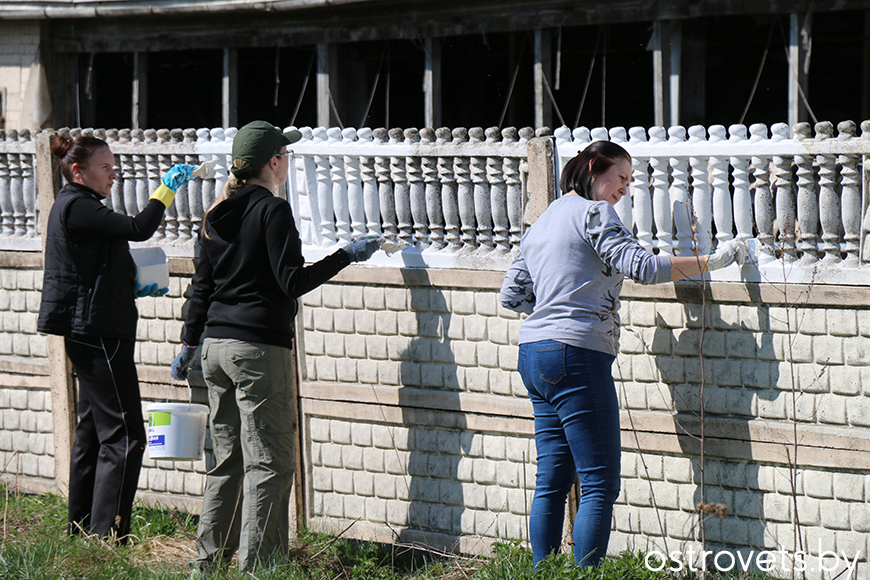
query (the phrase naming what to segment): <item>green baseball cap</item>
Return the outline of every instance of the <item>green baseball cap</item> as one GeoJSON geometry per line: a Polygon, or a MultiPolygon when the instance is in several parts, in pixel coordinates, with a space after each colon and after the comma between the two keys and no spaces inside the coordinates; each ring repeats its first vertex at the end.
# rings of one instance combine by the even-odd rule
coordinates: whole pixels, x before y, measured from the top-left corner
{"type": "Polygon", "coordinates": [[[242,127],[234,137],[232,147],[232,163],[231,172],[237,177],[246,177],[251,171],[264,165],[285,146],[293,144],[302,138],[302,134],[296,130],[282,132],[276,127],[265,121],[254,121],[242,127]]]}

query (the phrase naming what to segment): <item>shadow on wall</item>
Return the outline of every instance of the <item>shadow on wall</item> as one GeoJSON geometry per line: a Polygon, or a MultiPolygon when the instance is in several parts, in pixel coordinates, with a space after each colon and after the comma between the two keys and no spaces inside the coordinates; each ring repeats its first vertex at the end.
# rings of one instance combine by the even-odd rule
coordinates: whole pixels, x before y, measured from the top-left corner
{"type": "MultiPolygon", "coordinates": [[[[681,455],[690,458],[692,466],[692,482],[679,484],[678,510],[689,517],[668,520],[685,522],[682,530],[671,526],[654,534],[671,538],[667,549],[686,555],[689,543],[697,556],[697,542],[702,541],[701,517],[704,521],[703,536],[707,549],[746,553],[776,546],[775,538],[765,537],[764,491],[759,486],[759,465],[752,462],[752,445],[748,422],[758,417],[758,408],[776,400],[782,393],[775,388],[779,380],[779,368],[776,364],[768,308],[760,306],[733,306],[735,314],[724,319],[721,307],[708,298],[705,303],[698,299],[703,290],[700,286],[676,285],[677,300],[682,304],[682,321],[667,320],[657,308],[652,343],[642,345],[651,365],[655,364],[660,389],[667,387],[668,393],[661,393],[656,403],[655,385],[647,389],[648,408],[655,409],[672,405],[674,426],[681,455]],[[701,408],[704,412],[705,438],[701,438],[701,408]],[[760,330],[749,328],[743,319],[754,318],[753,325],[760,330]],[[683,491],[694,488],[691,503],[683,491]],[[700,459],[703,444],[704,462],[700,459]]],[[[638,467],[638,477],[649,479],[642,462],[638,467]]],[[[664,509],[653,496],[653,508],[664,509]]],[[[760,304],[760,297],[751,297],[754,304],[760,304]]]]}
{"type": "Polygon", "coordinates": [[[393,525],[404,526],[397,533],[399,542],[421,544],[427,547],[440,550],[454,550],[463,531],[463,515],[466,509],[463,487],[460,475],[460,460],[471,447],[472,435],[466,431],[467,424],[460,404],[458,370],[448,337],[451,321],[449,295],[445,291],[419,286],[405,275],[410,297],[409,312],[415,323],[407,351],[400,353],[401,358],[398,397],[404,425],[408,426],[407,471],[397,490],[398,505],[404,513],[388,518],[393,525]]]}
{"type": "Polygon", "coordinates": [[[692,505],[680,497],[680,511],[695,514],[686,520],[688,528],[674,535],[684,539],[678,549],[685,555],[687,543],[704,541],[708,550],[740,552],[747,556],[751,550],[762,550],[778,545],[775,538],[765,536],[764,492],[759,486],[759,465],[752,461],[752,442],[748,422],[759,416],[759,407],[774,403],[782,393],[775,390],[779,380],[779,370],[774,357],[773,335],[770,331],[769,309],[761,305],[760,296],[751,296],[753,306],[726,306],[735,312],[723,319],[722,306],[707,299],[705,303],[698,298],[704,290],[700,286],[676,285],[677,300],[682,304],[684,322],[666,321],[658,311],[653,342],[650,346],[661,381],[669,389],[674,411],[674,425],[682,454],[691,458],[694,490],[692,505]],[[702,408],[705,428],[701,437],[702,408]],[[705,461],[700,460],[703,446],[705,461]]]}

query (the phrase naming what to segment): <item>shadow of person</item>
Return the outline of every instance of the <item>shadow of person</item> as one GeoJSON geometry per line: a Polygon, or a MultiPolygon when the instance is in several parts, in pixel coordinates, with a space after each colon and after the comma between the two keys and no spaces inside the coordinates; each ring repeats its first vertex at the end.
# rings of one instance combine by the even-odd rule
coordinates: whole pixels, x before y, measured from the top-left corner
{"type": "Polygon", "coordinates": [[[388,523],[399,528],[396,532],[398,541],[441,551],[454,550],[462,533],[465,504],[463,481],[470,478],[460,476],[460,461],[473,444],[474,434],[466,432],[467,423],[461,408],[458,370],[451,344],[451,324],[450,291],[431,287],[427,270],[404,268],[402,272],[409,301],[406,319],[399,322],[399,332],[411,337],[406,349],[389,355],[400,360],[398,399],[407,440],[397,445],[396,454],[407,456],[407,465],[402,480],[397,483],[397,499],[388,510],[388,523]]]}
{"type": "MultiPolygon", "coordinates": [[[[655,320],[651,342],[643,347],[656,369],[658,384],[646,389],[647,409],[671,412],[680,455],[690,460],[690,474],[669,473],[665,462],[663,480],[678,484],[678,505],[669,505],[673,500],[657,503],[653,493],[654,508],[668,511],[657,521],[665,522],[673,551],[673,539],[679,540],[677,548],[684,561],[691,558],[690,545],[696,561],[692,565],[699,567],[698,555],[702,545],[714,553],[725,550],[749,558],[751,553],[780,547],[775,536],[765,530],[765,494],[771,491],[761,471],[766,468],[754,461],[751,422],[759,418],[786,419],[786,397],[791,394],[779,388],[779,368],[768,306],[761,304],[756,285],[748,285],[751,304],[714,304],[709,286],[688,282],[675,285],[677,303],[655,303],[655,320]]],[[[642,458],[638,466],[639,478],[654,479],[650,473],[643,473],[642,458]]],[[[731,562],[730,557],[724,557],[724,566],[731,562]]],[[[707,565],[713,565],[711,554],[707,565]]]]}

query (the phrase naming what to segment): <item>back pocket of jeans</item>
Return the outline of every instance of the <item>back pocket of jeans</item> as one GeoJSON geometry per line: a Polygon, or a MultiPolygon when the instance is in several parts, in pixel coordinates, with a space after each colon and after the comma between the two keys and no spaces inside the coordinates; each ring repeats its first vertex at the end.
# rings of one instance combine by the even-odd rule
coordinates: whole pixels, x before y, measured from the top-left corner
{"type": "Polygon", "coordinates": [[[535,353],[538,371],[542,380],[550,384],[556,384],[562,380],[566,375],[566,365],[565,358],[566,348],[564,344],[559,344],[536,349],[535,353]]]}

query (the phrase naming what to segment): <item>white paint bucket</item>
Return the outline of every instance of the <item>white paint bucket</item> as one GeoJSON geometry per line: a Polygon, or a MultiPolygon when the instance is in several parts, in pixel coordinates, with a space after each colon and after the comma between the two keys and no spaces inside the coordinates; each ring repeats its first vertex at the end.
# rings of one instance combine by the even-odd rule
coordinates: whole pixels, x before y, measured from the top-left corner
{"type": "Polygon", "coordinates": [[[150,459],[175,460],[199,460],[203,454],[207,419],[210,410],[206,405],[187,403],[152,403],[147,406],[148,420],[148,449],[150,459]]]}

